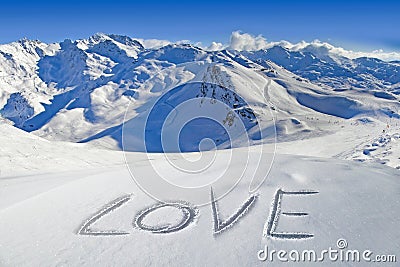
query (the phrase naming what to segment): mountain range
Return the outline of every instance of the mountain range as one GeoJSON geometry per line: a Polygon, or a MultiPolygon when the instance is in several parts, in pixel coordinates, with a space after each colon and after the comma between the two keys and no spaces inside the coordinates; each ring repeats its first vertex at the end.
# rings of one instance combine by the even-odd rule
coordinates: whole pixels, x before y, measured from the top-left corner
{"type": "MultiPolygon", "coordinates": [[[[49,140],[57,140],[75,142],[87,142],[114,149],[123,149],[122,131],[124,125],[140,125],[148,119],[155,121],[159,120],[158,116],[147,118],[150,111],[155,105],[166,105],[169,100],[164,97],[164,102],[156,101],[167,92],[175,91],[182,99],[209,97],[225,103],[238,114],[248,112],[244,117],[249,133],[255,118],[264,122],[259,132],[266,134],[261,139],[256,133],[250,134],[250,143],[272,142],[272,128],[274,124],[278,141],[296,140],[326,134],[330,131],[321,126],[323,121],[331,123],[336,120],[356,119],[362,122],[377,121],[385,123],[392,119],[399,119],[400,81],[400,62],[363,57],[352,59],[333,53],[321,46],[309,45],[295,51],[278,44],[270,48],[257,51],[243,51],[229,50],[211,51],[189,44],[171,44],[157,48],[146,49],[139,40],[125,36],[110,34],[96,34],[86,39],[48,44],[35,40],[22,40],[0,46],[0,115],[16,127],[49,140]],[[236,104],[223,97],[223,90],[229,90],[230,97],[239,96],[236,104]],[[204,92],[205,84],[212,85],[204,92]]],[[[184,150],[196,151],[202,136],[208,136],[223,148],[228,146],[214,126],[200,133],[189,125],[188,131],[191,135],[184,150]]],[[[144,138],[132,126],[129,132],[133,140],[144,138]]],[[[144,148],[133,141],[126,149],[139,152],[144,148]]],[[[150,146],[153,152],[163,151],[161,144],[150,146]]],[[[162,125],[155,123],[150,131],[156,132],[162,125]]],[[[200,106],[196,112],[202,112],[200,106]]],[[[151,144],[158,143],[150,139],[151,144]]]]}

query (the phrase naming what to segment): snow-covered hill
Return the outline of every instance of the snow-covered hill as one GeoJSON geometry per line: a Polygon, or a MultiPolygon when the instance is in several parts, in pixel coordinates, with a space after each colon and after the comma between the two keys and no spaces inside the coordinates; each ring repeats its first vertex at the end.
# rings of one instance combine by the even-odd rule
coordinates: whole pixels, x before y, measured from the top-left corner
{"type": "MultiPolygon", "coordinates": [[[[360,58],[352,59],[332,53],[327,49],[311,45],[295,50],[279,45],[259,51],[236,51],[232,50],[210,51],[188,44],[170,44],[159,48],[145,49],[139,41],[129,37],[116,35],[97,34],[87,39],[50,44],[23,39],[17,42],[0,46],[0,115],[13,122],[16,127],[49,140],[89,143],[118,150],[123,149],[123,134],[124,124],[131,141],[126,142],[125,149],[136,151],[144,151],[142,129],[146,123],[146,131],[156,133],[150,138],[158,138],[161,119],[166,117],[168,110],[163,111],[166,104],[172,105],[170,109],[189,99],[211,99],[229,108],[233,113],[222,114],[216,121],[222,124],[232,118],[239,123],[244,123],[250,144],[270,143],[275,141],[275,134],[279,142],[307,139],[330,134],[339,122],[378,121],[383,123],[380,131],[387,130],[386,123],[396,133],[399,117],[399,103],[400,65],[396,62],[387,62],[372,58],[360,58]],[[176,100],[166,102],[169,96],[176,100]]],[[[221,148],[229,148],[233,144],[227,144],[222,131],[209,125],[210,121],[199,121],[188,125],[183,133],[190,133],[191,138],[185,138],[185,151],[196,151],[203,137],[208,136],[221,148]]],[[[154,152],[164,151],[156,141],[148,139],[147,144],[154,143],[149,149],[154,152]]],[[[200,106],[190,111],[194,114],[204,113],[210,106],[200,106]]],[[[232,146],[243,146],[247,143],[239,140],[232,146]]]]}

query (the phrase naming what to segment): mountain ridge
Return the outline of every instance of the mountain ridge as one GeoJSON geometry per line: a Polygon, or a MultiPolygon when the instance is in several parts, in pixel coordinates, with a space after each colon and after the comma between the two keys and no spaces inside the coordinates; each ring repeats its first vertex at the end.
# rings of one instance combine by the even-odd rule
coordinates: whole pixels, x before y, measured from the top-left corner
{"type": "Polygon", "coordinates": [[[312,125],[304,120],[305,116],[328,117],[327,121],[337,118],[343,120],[364,116],[371,116],[383,121],[393,118],[399,118],[400,64],[366,57],[352,59],[336,55],[321,47],[317,48],[310,45],[296,51],[277,45],[259,51],[239,51],[233,50],[209,51],[191,44],[169,44],[159,48],[147,49],[137,40],[128,36],[98,33],[86,39],[72,41],[67,39],[61,43],[49,44],[25,39],[6,45],[0,45],[0,115],[13,122],[14,126],[48,139],[77,142],[97,141],[111,138],[112,147],[122,149],[121,132],[124,121],[136,118],[145,112],[145,104],[154,101],[167,91],[190,82],[201,82],[203,77],[215,77],[205,81],[219,85],[238,93],[248,102],[244,108],[255,109],[257,117],[265,121],[269,120],[268,110],[273,109],[279,140],[289,140],[323,132],[318,125],[312,125]],[[133,109],[129,118],[124,118],[128,105],[133,109]]]}

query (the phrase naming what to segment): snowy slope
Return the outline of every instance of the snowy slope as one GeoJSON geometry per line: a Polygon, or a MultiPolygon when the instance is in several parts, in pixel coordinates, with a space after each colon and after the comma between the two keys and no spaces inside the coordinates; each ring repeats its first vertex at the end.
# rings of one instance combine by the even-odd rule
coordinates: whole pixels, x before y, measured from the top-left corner
{"type": "MultiPolygon", "coordinates": [[[[197,214],[183,229],[169,233],[154,233],[138,228],[135,219],[143,209],[157,206],[157,202],[142,192],[132,180],[126,168],[110,168],[106,171],[99,169],[96,173],[86,170],[48,175],[36,175],[12,179],[0,178],[1,188],[8,189],[0,195],[0,262],[2,266],[52,266],[56,265],[81,266],[119,266],[123,265],[148,266],[171,265],[178,266],[191,265],[262,266],[266,265],[279,266],[283,264],[275,258],[273,262],[262,262],[257,259],[258,252],[268,246],[269,250],[314,250],[319,252],[330,247],[337,250],[337,239],[346,239],[349,249],[370,250],[376,255],[395,255],[400,249],[398,225],[399,219],[399,197],[398,170],[384,167],[317,158],[277,155],[273,168],[265,183],[257,191],[257,196],[250,209],[227,229],[215,234],[213,211],[210,205],[200,206],[189,204],[192,209],[197,210],[197,214]],[[294,239],[269,236],[267,232],[274,210],[274,200],[279,189],[288,192],[315,192],[310,195],[284,195],[280,209],[284,212],[307,212],[305,217],[281,215],[274,228],[273,232],[306,233],[314,236],[304,239],[294,239]]],[[[223,221],[234,214],[249,197],[247,184],[242,182],[229,194],[218,201],[218,215],[223,221]]],[[[185,214],[175,206],[166,206],[151,213],[141,221],[145,225],[157,228],[170,224],[179,224],[185,214]]],[[[323,265],[365,266],[366,262],[331,262],[326,258],[323,265]]],[[[158,166],[163,166],[163,157],[154,155],[153,159],[158,166]]],[[[221,157],[227,157],[229,150],[219,150],[221,157]]],[[[234,171],[239,172],[239,165],[231,164],[234,171]]],[[[186,175],[176,177],[176,181],[186,179],[186,175]]],[[[295,265],[308,266],[310,262],[302,262],[295,265]]],[[[396,266],[395,263],[386,263],[387,266],[396,266]]],[[[172,199],[172,201],[185,201],[185,199],[172,199]]]]}
{"type": "Polygon", "coordinates": [[[0,162],[0,177],[15,177],[34,174],[58,171],[63,172],[63,171],[80,170],[83,168],[96,168],[108,166],[107,161],[113,158],[111,165],[119,164],[123,164],[123,156],[121,153],[117,154],[106,150],[100,150],[84,144],[76,144],[68,142],[51,142],[47,140],[25,132],[12,126],[8,121],[0,120],[0,139],[1,145],[0,149],[1,153],[0,162]]]}

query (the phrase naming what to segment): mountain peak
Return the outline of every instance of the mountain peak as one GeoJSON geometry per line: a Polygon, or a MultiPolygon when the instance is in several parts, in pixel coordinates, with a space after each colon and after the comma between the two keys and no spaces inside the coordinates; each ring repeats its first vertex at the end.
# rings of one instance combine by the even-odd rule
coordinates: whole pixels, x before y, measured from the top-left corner
{"type": "Polygon", "coordinates": [[[101,43],[99,42],[111,41],[115,42],[131,47],[136,47],[141,50],[145,49],[144,48],[144,47],[139,41],[128,36],[123,35],[113,34],[97,33],[90,37],[89,36],[88,42],[94,44],[101,43]]]}

